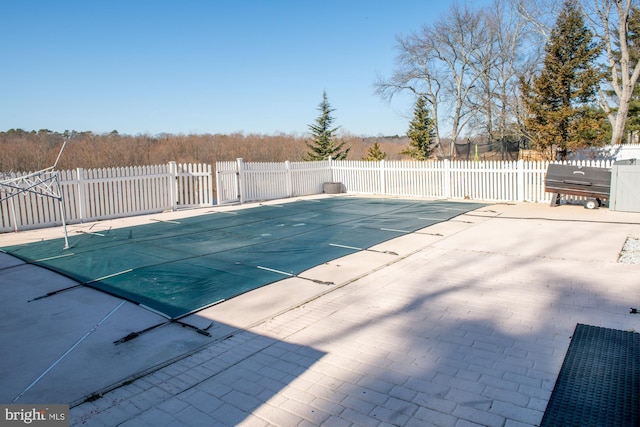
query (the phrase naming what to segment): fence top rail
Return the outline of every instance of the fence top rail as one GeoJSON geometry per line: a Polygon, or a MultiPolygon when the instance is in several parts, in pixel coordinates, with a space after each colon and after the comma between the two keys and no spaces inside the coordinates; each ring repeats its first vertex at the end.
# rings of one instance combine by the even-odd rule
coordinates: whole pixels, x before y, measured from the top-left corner
{"type": "Polygon", "coordinates": [[[502,169],[534,166],[545,168],[550,164],[563,164],[588,167],[609,167],[613,165],[614,161],[610,160],[569,160],[565,161],[513,160],[483,160],[479,161],[469,160],[446,160],[406,161],[408,160],[380,161],[335,161],[331,167],[335,169],[349,169],[356,168],[360,170],[378,170],[382,168],[388,169],[418,170],[447,168],[454,169],[462,168],[469,169],[481,169],[486,168],[491,169],[498,168],[502,169]]]}
{"type": "MultiPolygon", "coordinates": [[[[393,168],[414,169],[440,168],[446,166],[450,168],[463,167],[473,168],[486,167],[504,167],[521,165],[528,170],[534,167],[545,168],[551,163],[556,163],[590,167],[611,167],[615,161],[611,159],[598,160],[589,159],[585,160],[549,161],[530,160],[506,161],[494,160],[489,161],[459,160],[428,160],[424,161],[406,160],[388,160],[376,161],[354,160],[342,160],[299,162],[243,162],[243,172],[275,172],[320,170],[330,169],[341,170],[350,168],[378,170],[382,168],[389,169],[393,168]]],[[[54,171],[64,176],[72,176],[80,171],[84,171],[84,177],[94,179],[109,178],[120,178],[128,176],[154,175],[159,176],[171,173],[171,169],[165,165],[151,165],[103,168],[60,170],[54,171]]],[[[208,176],[213,167],[209,164],[179,164],[175,173],[182,176],[208,176]]],[[[215,164],[216,173],[238,172],[238,162],[220,161],[215,164]]],[[[18,178],[30,175],[35,172],[9,172],[2,175],[6,178],[18,178]]]]}

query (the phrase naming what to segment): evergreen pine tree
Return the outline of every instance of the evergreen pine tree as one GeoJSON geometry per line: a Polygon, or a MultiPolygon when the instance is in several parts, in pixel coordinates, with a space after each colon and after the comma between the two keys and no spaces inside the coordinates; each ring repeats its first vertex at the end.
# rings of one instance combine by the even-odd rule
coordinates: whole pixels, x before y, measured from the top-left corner
{"type": "Polygon", "coordinates": [[[381,150],[379,143],[376,141],[373,145],[373,146],[368,149],[367,156],[363,158],[363,160],[370,161],[377,161],[384,160],[387,156],[387,154],[381,150]]]}
{"type": "Polygon", "coordinates": [[[330,107],[326,91],[324,91],[322,100],[318,107],[321,114],[316,120],[314,125],[308,125],[312,133],[312,143],[305,143],[309,149],[305,156],[305,160],[311,161],[326,160],[330,158],[337,160],[345,160],[351,148],[345,148],[346,142],[341,141],[337,138],[336,133],[339,127],[331,128],[334,119],[331,113],[335,110],[330,107]]]}
{"type": "Polygon", "coordinates": [[[417,99],[414,109],[414,118],[410,123],[407,135],[410,139],[409,147],[401,151],[400,154],[407,155],[416,160],[423,160],[428,159],[431,155],[431,144],[435,136],[434,122],[431,118],[427,105],[426,99],[422,96],[417,99]]]}
{"type": "Polygon", "coordinates": [[[566,0],[546,45],[542,71],[538,76],[533,78],[533,86],[522,79],[523,102],[526,114],[524,125],[526,135],[534,147],[552,156],[554,147],[564,155],[570,149],[591,145],[596,141],[601,120],[594,116],[593,103],[598,85],[603,75],[592,65],[599,54],[600,48],[593,40],[593,34],[585,25],[583,16],[577,0],[566,0]]]}

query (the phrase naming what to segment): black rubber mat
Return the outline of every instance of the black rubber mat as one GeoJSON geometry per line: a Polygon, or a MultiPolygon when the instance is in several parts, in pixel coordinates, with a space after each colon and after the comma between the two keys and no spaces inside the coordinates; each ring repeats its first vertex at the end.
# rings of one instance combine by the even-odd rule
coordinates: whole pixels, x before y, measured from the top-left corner
{"type": "Polygon", "coordinates": [[[586,325],[577,324],[577,325],[540,426],[595,426],[599,427],[614,426],[640,426],[640,333],[630,332],[586,325]]]}

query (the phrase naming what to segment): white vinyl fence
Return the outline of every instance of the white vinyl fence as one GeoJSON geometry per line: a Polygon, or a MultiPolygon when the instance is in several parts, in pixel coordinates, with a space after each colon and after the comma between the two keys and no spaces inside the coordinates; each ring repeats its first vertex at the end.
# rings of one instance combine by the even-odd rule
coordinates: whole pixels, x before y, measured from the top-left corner
{"type": "Polygon", "coordinates": [[[623,144],[621,145],[609,145],[601,147],[594,147],[577,150],[569,154],[571,160],[580,160],[595,159],[615,161],[617,160],[640,159],[640,144],[623,144]]]}
{"type": "MultiPolygon", "coordinates": [[[[216,166],[218,204],[239,203],[322,193],[324,182],[341,182],[348,193],[378,195],[483,200],[490,201],[551,202],[551,194],[544,191],[544,179],[549,162],[520,160],[516,161],[372,161],[329,160],[325,162],[279,163],[248,163],[240,159],[236,162],[218,162],[216,166]]],[[[573,165],[610,168],[612,161],[571,161],[573,165]]]]}
{"type": "MultiPolygon", "coordinates": [[[[214,204],[212,166],[204,164],[178,164],[171,162],[164,165],[95,169],[87,169],[79,168],[75,170],[58,171],[66,222],[70,224],[96,220],[130,216],[191,207],[210,205],[214,204]]],[[[14,231],[62,224],[58,200],[41,197],[32,193],[23,193],[14,197],[5,199],[0,202],[0,232],[14,231]]],[[[20,176],[20,174],[9,174],[9,178],[20,176]]]]}
{"type": "Polygon", "coordinates": [[[626,145],[618,146],[620,147],[617,153],[616,152],[615,160],[640,159],[640,144],[628,144],[626,145]]]}
{"type": "Polygon", "coordinates": [[[235,162],[216,162],[216,190],[218,204],[233,203],[243,203],[251,201],[264,200],[319,194],[323,192],[323,183],[332,181],[332,161],[304,162],[289,162],[271,163],[245,162],[240,158],[235,162]]]}
{"type": "MultiPolygon", "coordinates": [[[[505,202],[550,202],[552,194],[544,192],[544,179],[549,162],[527,161],[367,161],[271,162],[265,163],[238,161],[216,163],[215,200],[212,167],[204,164],[178,164],[171,162],[165,165],[100,169],[79,169],[59,172],[66,221],[70,224],[201,206],[244,202],[303,196],[323,193],[323,183],[340,182],[348,193],[357,194],[436,198],[464,199],[505,202]]],[[[0,201],[0,233],[62,224],[57,200],[28,193],[0,201]]],[[[611,168],[612,160],[600,161],[573,161],[569,164],[595,167],[611,168]]]]}

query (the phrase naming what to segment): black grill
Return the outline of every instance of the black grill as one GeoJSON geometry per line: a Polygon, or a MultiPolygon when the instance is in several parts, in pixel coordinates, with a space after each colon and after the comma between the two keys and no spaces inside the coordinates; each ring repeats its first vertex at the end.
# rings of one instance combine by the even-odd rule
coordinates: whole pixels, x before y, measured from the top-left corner
{"type": "Polygon", "coordinates": [[[555,193],[552,202],[552,206],[559,204],[559,195],[567,195],[580,196],[588,199],[585,203],[585,207],[592,208],[595,201],[599,206],[602,199],[609,199],[611,183],[611,171],[606,168],[587,167],[556,164],[550,164],[548,167],[545,182],[545,192],[555,193]]]}

